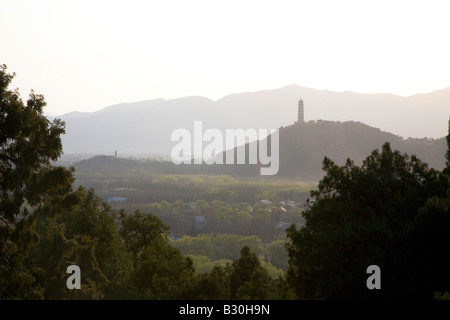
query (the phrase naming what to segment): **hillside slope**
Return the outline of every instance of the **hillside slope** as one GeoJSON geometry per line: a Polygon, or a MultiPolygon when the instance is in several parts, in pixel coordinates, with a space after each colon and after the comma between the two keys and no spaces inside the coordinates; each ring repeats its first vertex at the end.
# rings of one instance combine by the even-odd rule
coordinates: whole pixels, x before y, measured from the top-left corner
{"type": "MultiPolygon", "coordinates": [[[[280,146],[279,157],[280,165],[277,175],[262,177],[266,179],[281,179],[317,181],[323,176],[322,165],[323,158],[326,156],[342,166],[347,158],[354,160],[356,164],[360,164],[374,149],[380,149],[385,142],[389,142],[393,148],[410,155],[415,154],[423,161],[428,163],[430,167],[441,170],[445,164],[446,142],[444,138],[436,139],[405,139],[358,122],[310,121],[301,125],[294,125],[280,128],[280,146]]],[[[75,163],[76,170],[92,173],[99,172],[108,173],[145,172],[153,174],[161,173],[170,174],[225,174],[244,179],[261,179],[259,165],[239,165],[235,164],[223,165],[189,164],[175,165],[170,161],[147,160],[143,161],[110,157],[97,157],[75,163]]],[[[248,157],[248,145],[238,148],[246,148],[248,157]]]]}

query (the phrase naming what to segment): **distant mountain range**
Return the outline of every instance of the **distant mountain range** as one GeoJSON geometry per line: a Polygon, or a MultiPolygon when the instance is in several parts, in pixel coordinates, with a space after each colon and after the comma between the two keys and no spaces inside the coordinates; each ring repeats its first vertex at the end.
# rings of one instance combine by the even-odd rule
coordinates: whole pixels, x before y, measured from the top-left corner
{"type": "MultiPolygon", "coordinates": [[[[228,95],[217,102],[203,97],[193,96],[170,100],[159,99],[114,105],[92,113],[74,112],[57,117],[66,122],[66,133],[62,138],[65,154],[104,154],[113,155],[116,149],[120,155],[151,155],[168,156],[176,143],[170,140],[173,129],[186,128],[192,132],[194,120],[202,120],[204,129],[215,128],[222,130],[229,128],[277,128],[293,124],[297,119],[297,102],[301,97],[305,104],[305,120],[356,121],[404,137],[429,137],[438,138],[447,135],[447,124],[450,113],[450,88],[408,97],[402,97],[390,94],[362,94],[350,92],[339,92],[323,91],[292,85],[277,89],[228,95]]],[[[301,135],[297,139],[305,139],[301,135]]]]}

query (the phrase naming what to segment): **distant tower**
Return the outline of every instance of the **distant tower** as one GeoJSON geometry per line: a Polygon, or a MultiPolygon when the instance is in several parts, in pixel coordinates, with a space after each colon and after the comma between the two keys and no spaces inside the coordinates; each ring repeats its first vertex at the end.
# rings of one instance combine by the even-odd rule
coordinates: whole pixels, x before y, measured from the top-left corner
{"type": "Polygon", "coordinates": [[[298,102],[298,118],[297,123],[299,124],[303,124],[304,122],[304,104],[302,99],[301,98],[298,102]]]}
{"type": "Polygon", "coordinates": [[[115,150],[115,158],[117,158],[117,150],[115,150]]]}

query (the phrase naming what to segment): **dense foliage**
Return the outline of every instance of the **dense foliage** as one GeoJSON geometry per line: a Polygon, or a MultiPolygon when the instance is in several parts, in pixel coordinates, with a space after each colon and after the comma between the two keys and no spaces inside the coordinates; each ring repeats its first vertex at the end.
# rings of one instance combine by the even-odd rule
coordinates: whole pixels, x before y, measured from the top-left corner
{"type": "MultiPolygon", "coordinates": [[[[410,157],[392,149],[389,143],[374,151],[359,166],[350,160],[340,167],[328,158],[323,161],[325,175],[311,195],[316,200],[305,207],[280,205],[280,200],[304,201],[307,186],[300,184],[273,184],[265,182],[241,182],[227,176],[153,174],[149,172],[84,172],[81,180],[96,184],[94,189],[74,185],[74,169],[56,166],[55,162],[62,153],[60,135],[64,133],[64,123],[58,120],[50,121],[43,116],[44,98],[32,92],[26,104],[21,99],[18,91],[8,89],[14,74],[8,74],[5,66],[0,66],[0,299],[346,299],[393,298],[448,299],[450,288],[450,258],[446,249],[450,242],[450,120],[446,166],[442,172],[430,168],[414,155],[410,157]],[[368,290],[366,268],[377,264],[381,269],[382,290],[368,290]],[[67,268],[75,264],[81,269],[81,290],[66,288],[67,268]],[[127,192],[131,201],[124,205],[108,204],[104,200],[114,191],[127,192]],[[283,236],[285,223],[293,225],[287,230],[287,238],[283,236]],[[176,196],[191,189],[186,199],[176,196]],[[155,198],[145,196],[157,193],[155,198]]],[[[119,159],[105,157],[107,161],[119,159]]]]}
{"type": "Polygon", "coordinates": [[[373,298],[433,298],[435,292],[450,290],[450,257],[445,249],[450,243],[450,215],[448,211],[450,197],[449,176],[428,167],[415,156],[409,157],[391,149],[387,142],[380,151],[375,149],[359,167],[350,160],[343,166],[339,167],[326,157],[323,163],[326,174],[319,184],[318,190],[311,193],[318,199],[309,211],[305,213],[306,227],[297,231],[294,225],[287,231],[291,241],[288,247],[289,254],[288,281],[293,287],[298,298],[316,299],[373,298]],[[368,290],[366,286],[366,268],[371,265],[377,265],[381,268],[382,290],[368,290]]]}
{"type": "MultiPolygon", "coordinates": [[[[4,65],[0,70],[0,144],[1,196],[0,213],[0,299],[214,299],[245,298],[278,297],[278,293],[268,289],[272,283],[284,283],[283,277],[273,278],[261,264],[259,258],[246,247],[246,241],[240,242],[244,247],[240,256],[229,256],[235,260],[222,266],[217,265],[208,273],[196,273],[191,258],[182,255],[169,238],[169,229],[156,215],[138,212],[127,213],[123,210],[114,210],[97,196],[93,189],[87,190],[81,186],[73,191],[73,170],[52,165],[50,161],[55,161],[62,152],[60,136],[64,131],[64,123],[57,120],[50,122],[41,113],[45,102],[43,96],[32,93],[26,105],[21,100],[18,91],[9,91],[8,87],[14,75],[8,74],[4,65]],[[79,265],[81,272],[81,290],[73,290],[66,288],[67,268],[71,264],[79,265]],[[261,295],[260,286],[264,287],[264,296],[261,295]],[[236,283],[236,279],[242,279],[243,283],[236,283]],[[244,265],[245,273],[240,274],[244,265]]],[[[182,201],[171,206],[174,210],[182,201]]],[[[198,202],[199,209],[203,203],[198,202]]]]}

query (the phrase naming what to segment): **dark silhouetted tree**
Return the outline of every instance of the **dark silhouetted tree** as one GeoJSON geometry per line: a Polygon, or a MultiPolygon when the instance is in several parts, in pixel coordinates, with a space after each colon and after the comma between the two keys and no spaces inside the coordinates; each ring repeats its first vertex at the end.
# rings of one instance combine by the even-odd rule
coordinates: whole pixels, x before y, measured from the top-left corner
{"type": "Polygon", "coordinates": [[[0,68],[0,258],[0,299],[25,298],[43,298],[44,290],[37,281],[40,271],[32,262],[30,258],[30,250],[39,242],[39,237],[34,228],[38,214],[57,215],[63,207],[70,208],[76,204],[77,198],[72,192],[73,170],[52,166],[50,161],[58,159],[62,152],[60,135],[64,133],[64,123],[57,119],[50,122],[43,114],[43,109],[46,104],[43,96],[32,91],[26,104],[21,100],[18,90],[12,90],[8,88],[15,74],[8,74],[4,64],[0,68]]]}
{"type": "Polygon", "coordinates": [[[230,299],[270,299],[271,295],[271,288],[272,280],[266,270],[261,265],[259,258],[253,253],[251,253],[249,247],[244,246],[241,251],[239,259],[235,260],[233,263],[233,270],[230,279],[230,299]]]}
{"type": "Polygon", "coordinates": [[[434,289],[425,284],[430,276],[427,271],[438,272],[431,277],[440,279],[445,288],[449,276],[448,272],[443,272],[445,266],[449,268],[445,252],[434,247],[439,243],[445,247],[448,243],[448,236],[450,229],[448,222],[448,212],[435,201],[426,200],[435,197],[440,198],[445,197],[448,186],[448,180],[442,178],[442,174],[428,167],[414,156],[409,157],[391,149],[389,143],[385,143],[380,152],[376,149],[364,161],[362,167],[356,166],[350,159],[343,167],[338,167],[329,158],[324,159],[323,168],[327,173],[320,182],[317,190],[310,193],[318,199],[309,211],[305,212],[306,226],[298,231],[293,225],[287,232],[291,241],[288,246],[289,262],[287,281],[293,288],[298,298],[320,299],[407,298],[432,297],[434,289]],[[367,277],[366,270],[368,266],[374,264],[381,268],[382,290],[368,290],[366,283],[367,277]],[[433,220],[432,214],[425,214],[423,210],[433,212],[439,219],[433,220]],[[433,258],[422,255],[431,249],[433,258]],[[432,262],[440,266],[422,268],[432,262]],[[419,239],[417,231],[424,229],[419,239]],[[425,244],[425,238],[432,239],[425,244]],[[426,205],[425,209],[419,209],[426,205]]]}

